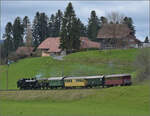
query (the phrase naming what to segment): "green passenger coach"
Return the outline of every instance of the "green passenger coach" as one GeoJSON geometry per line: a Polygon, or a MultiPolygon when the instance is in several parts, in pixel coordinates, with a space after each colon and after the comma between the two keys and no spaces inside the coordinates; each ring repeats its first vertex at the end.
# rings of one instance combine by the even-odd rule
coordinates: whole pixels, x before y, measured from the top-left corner
{"type": "Polygon", "coordinates": [[[64,86],[64,81],[63,77],[55,77],[47,79],[49,80],[49,86],[51,89],[60,87],[61,88],[65,87],[64,86]]]}
{"type": "Polygon", "coordinates": [[[86,87],[87,86],[88,87],[92,87],[101,86],[102,84],[102,80],[103,76],[88,76],[85,78],[87,81],[86,87]]]}

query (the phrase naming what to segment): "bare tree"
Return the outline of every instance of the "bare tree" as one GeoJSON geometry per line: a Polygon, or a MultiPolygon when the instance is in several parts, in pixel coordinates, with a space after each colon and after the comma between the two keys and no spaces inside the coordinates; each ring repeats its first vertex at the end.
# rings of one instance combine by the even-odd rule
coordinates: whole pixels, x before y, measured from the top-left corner
{"type": "Polygon", "coordinates": [[[124,36],[124,33],[129,33],[126,31],[130,31],[128,30],[126,25],[123,25],[124,17],[126,17],[122,14],[118,12],[113,11],[108,14],[107,15],[108,22],[110,23],[112,32],[112,36],[114,36],[110,39],[110,43],[111,45],[114,44],[113,48],[114,47],[117,48],[122,47],[122,45],[123,41],[122,43],[123,38],[122,38],[124,36]],[[121,36],[119,35],[122,35],[122,37],[121,36]]]}
{"type": "Polygon", "coordinates": [[[123,23],[124,15],[119,13],[120,12],[116,12],[112,11],[112,12],[107,15],[107,16],[109,23],[118,24],[122,24],[123,23]]]}
{"type": "Polygon", "coordinates": [[[25,39],[26,37],[26,46],[28,47],[32,47],[32,32],[30,24],[27,25],[27,31],[25,39]]]}

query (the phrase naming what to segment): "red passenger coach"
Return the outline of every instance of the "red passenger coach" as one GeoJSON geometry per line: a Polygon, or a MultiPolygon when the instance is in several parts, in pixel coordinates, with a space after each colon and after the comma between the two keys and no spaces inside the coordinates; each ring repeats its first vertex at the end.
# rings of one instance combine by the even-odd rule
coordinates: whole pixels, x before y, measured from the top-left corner
{"type": "Polygon", "coordinates": [[[120,86],[131,85],[132,84],[131,79],[131,75],[129,74],[115,74],[113,75],[106,75],[105,78],[105,86],[109,86],[107,87],[111,86],[115,86],[122,85],[120,86]]]}

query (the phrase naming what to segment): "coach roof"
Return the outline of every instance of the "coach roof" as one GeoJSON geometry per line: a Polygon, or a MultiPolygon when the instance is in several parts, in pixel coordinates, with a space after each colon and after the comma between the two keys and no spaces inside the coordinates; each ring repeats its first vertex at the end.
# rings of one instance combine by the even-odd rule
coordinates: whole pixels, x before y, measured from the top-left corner
{"type": "Polygon", "coordinates": [[[69,77],[65,78],[65,80],[74,79],[92,79],[99,78],[103,78],[103,76],[99,75],[101,76],[87,76],[75,77],[69,77]]]}
{"type": "Polygon", "coordinates": [[[112,75],[108,75],[104,76],[107,78],[114,77],[121,77],[128,76],[132,76],[129,74],[114,74],[112,75]]]}

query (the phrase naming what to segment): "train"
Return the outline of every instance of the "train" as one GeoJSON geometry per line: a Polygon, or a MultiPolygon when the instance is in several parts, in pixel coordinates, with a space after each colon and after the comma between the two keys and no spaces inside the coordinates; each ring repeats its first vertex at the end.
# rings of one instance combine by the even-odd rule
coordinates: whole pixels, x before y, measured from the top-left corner
{"type": "Polygon", "coordinates": [[[131,77],[131,75],[129,74],[114,74],[112,75],[106,75],[90,76],[72,77],[60,77],[42,78],[39,79],[35,78],[23,78],[18,80],[17,83],[17,88],[19,88],[21,90],[36,90],[55,89],[59,89],[65,88],[63,89],[84,88],[85,88],[104,87],[102,88],[106,87],[119,86],[128,86],[132,84],[131,77]]]}

